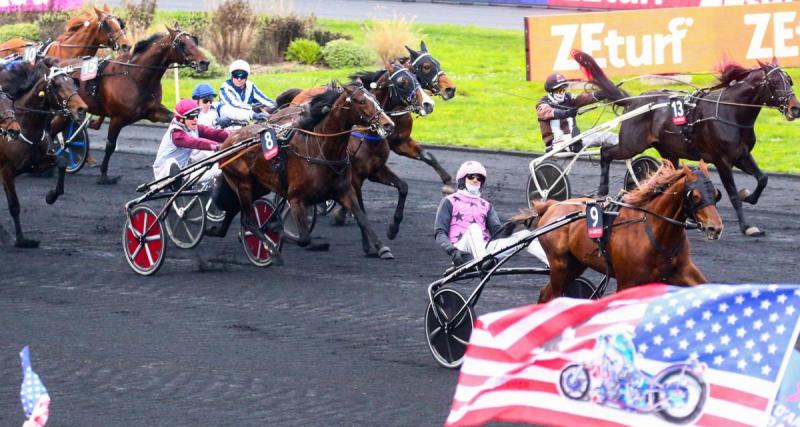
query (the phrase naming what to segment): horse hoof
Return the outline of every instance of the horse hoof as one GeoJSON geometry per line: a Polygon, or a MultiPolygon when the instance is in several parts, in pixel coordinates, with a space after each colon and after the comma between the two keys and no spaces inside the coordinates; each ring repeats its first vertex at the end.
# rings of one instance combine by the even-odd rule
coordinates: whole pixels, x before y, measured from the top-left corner
{"type": "Polygon", "coordinates": [[[221,226],[210,226],[204,230],[204,235],[210,237],[221,238],[226,236],[226,230],[221,226]]]}
{"type": "Polygon", "coordinates": [[[396,238],[399,231],[399,226],[394,224],[393,224],[389,226],[389,230],[387,232],[387,236],[389,240],[393,240],[396,238]]]}
{"type": "Polygon", "coordinates": [[[744,188],[743,188],[738,191],[738,195],[741,200],[743,200],[747,198],[751,195],[751,193],[748,189],[744,188]]]}
{"type": "Polygon", "coordinates": [[[378,252],[378,257],[381,259],[387,260],[391,260],[395,259],[395,258],[389,247],[383,246],[378,252]]]}
{"type": "Polygon", "coordinates": [[[452,194],[456,192],[456,188],[451,184],[444,184],[441,190],[444,195],[447,195],[452,194]]]}
{"type": "Polygon", "coordinates": [[[110,177],[102,175],[98,178],[97,183],[99,185],[114,185],[118,184],[119,180],[120,180],[121,176],[110,177]]]}
{"type": "Polygon", "coordinates": [[[279,267],[284,265],[284,262],[282,256],[279,252],[272,252],[271,254],[270,252],[270,257],[272,260],[272,264],[273,266],[277,266],[279,267]]]}
{"type": "Polygon", "coordinates": [[[754,226],[749,226],[751,227],[748,227],[744,230],[744,234],[749,237],[757,237],[764,236],[765,232],[754,226]]]}
{"type": "Polygon", "coordinates": [[[48,205],[52,205],[57,200],[59,196],[56,192],[51,190],[46,195],[46,202],[48,205]]]}
{"type": "Polygon", "coordinates": [[[15,246],[19,248],[38,248],[39,244],[39,242],[35,240],[28,239],[22,238],[24,239],[17,239],[15,243],[15,246]]]}
{"type": "Polygon", "coordinates": [[[329,250],[330,244],[327,242],[313,242],[304,248],[309,251],[318,251],[320,252],[329,250]]]}

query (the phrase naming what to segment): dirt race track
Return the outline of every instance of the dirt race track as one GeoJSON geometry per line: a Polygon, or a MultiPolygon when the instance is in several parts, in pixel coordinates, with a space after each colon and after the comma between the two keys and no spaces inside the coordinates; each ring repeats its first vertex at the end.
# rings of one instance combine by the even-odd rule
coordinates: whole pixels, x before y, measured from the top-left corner
{"type": "MultiPolygon", "coordinates": [[[[434,172],[422,163],[393,157],[390,164],[411,185],[406,214],[398,239],[390,243],[397,260],[366,259],[361,255],[360,234],[355,226],[333,228],[321,217],[314,234],[331,240],[331,251],[320,253],[285,247],[285,267],[261,269],[249,266],[234,232],[224,239],[205,239],[196,250],[181,250],[170,245],[164,267],[153,277],[138,277],[126,264],[121,247],[124,202],[137,196],[135,186],[151,179],[153,155],[115,154],[110,172],[124,175],[121,184],[110,188],[94,185],[99,169],[87,169],[67,180],[66,194],[53,206],[46,206],[44,196],[53,179],[22,177],[18,182],[27,237],[42,240],[41,249],[26,250],[0,245],[0,425],[21,425],[19,349],[30,343],[35,367],[51,394],[51,426],[254,425],[441,425],[447,415],[458,373],[437,367],[427,349],[423,328],[426,284],[434,280],[449,262],[432,241],[432,221],[441,193],[434,172]]],[[[746,216],[768,233],[760,239],[741,236],[726,197],[719,205],[727,227],[720,242],[705,241],[700,233],[690,233],[695,261],[710,280],[717,282],[797,282],[800,241],[800,179],[773,176],[759,206],[745,206],[746,216]]],[[[435,150],[435,154],[451,172],[465,159],[477,158],[490,168],[487,194],[503,217],[523,206],[527,158],[435,150]]],[[[491,282],[477,308],[479,314],[534,302],[543,278],[505,278],[491,282]]],[[[365,193],[368,214],[383,237],[396,198],[394,190],[368,183],[365,193]]],[[[595,189],[599,166],[584,162],[573,175],[573,186],[578,192],[595,189]]],[[[0,223],[7,230],[14,230],[5,203],[0,208],[0,223]]],[[[616,164],[611,183],[621,184],[620,166],[616,164]]],[[[752,179],[737,175],[739,185],[754,185],[752,179]]]]}

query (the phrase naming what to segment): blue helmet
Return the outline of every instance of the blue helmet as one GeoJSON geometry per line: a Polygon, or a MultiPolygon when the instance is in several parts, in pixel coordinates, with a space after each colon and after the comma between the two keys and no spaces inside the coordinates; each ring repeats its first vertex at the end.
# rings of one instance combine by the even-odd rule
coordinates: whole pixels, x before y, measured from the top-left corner
{"type": "Polygon", "coordinates": [[[201,83],[196,86],[192,92],[192,99],[198,100],[203,98],[216,97],[216,94],[212,86],[206,83],[201,83]]]}

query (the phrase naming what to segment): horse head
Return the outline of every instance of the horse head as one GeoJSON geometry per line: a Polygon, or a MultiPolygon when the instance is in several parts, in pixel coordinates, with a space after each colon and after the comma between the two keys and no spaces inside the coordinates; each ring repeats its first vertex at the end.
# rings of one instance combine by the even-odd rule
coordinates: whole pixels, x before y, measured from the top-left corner
{"type": "MultiPolygon", "coordinates": [[[[102,31],[105,38],[104,44],[115,51],[119,51],[126,53],[131,49],[131,42],[126,38],[125,27],[125,22],[120,18],[112,14],[106,4],[102,10],[94,6],[94,12],[96,13],[98,25],[102,31]]],[[[102,43],[102,39],[97,40],[102,43]]]]}
{"type": "Polygon", "coordinates": [[[45,97],[50,106],[50,109],[61,109],[66,113],[70,114],[73,120],[78,122],[82,122],[88,109],[88,107],[79,95],[75,83],[71,75],[74,71],[71,66],[59,67],[58,61],[54,58],[45,57],[37,63],[36,74],[43,77],[44,85],[44,89],[39,92],[39,97],[45,97]]]}
{"type": "Polygon", "coordinates": [[[174,62],[183,65],[188,65],[194,68],[199,72],[203,72],[207,71],[209,64],[208,60],[199,48],[199,41],[197,36],[181,30],[179,25],[176,22],[174,28],[166,27],[168,31],[168,36],[171,41],[174,62]]]}
{"type": "Polygon", "coordinates": [[[685,165],[683,167],[683,171],[685,175],[684,191],[685,195],[684,200],[684,206],[687,216],[696,222],[709,240],[714,240],[719,239],[723,229],[723,225],[722,220],[716,208],[716,203],[721,199],[721,194],[719,190],[715,188],[709,176],[707,166],[703,160],[700,160],[699,167],[692,170],[685,165]]]}
{"type": "Polygon", "coordinates": [[[455,84],[451,81],[441,67],[439,62],[430,55],[424,42],[421,42],[420,51],[416,51],[405,45],[411,57],[403,64],[416,75],[423,88],[430,91],[435,95],[439,95],[445,100],[451,99],[455,96],[456,88],[455,84]]]}
{"type": "Polygon", "coordinates": [[[342,88],[346,96],[344,100],[345,106],[339,107],[349,110],[349,121],[356,125],[369,126],[371,130],[379,134],[380,136],[385,137],[394,131],[394,123],[383,110],[374,96],[359,82],[343,85],[342,88]]]}
{"type": "Polygon", "coordinates": [[[764,73],[763,79],[760,84],[766,90],[766,99],[765,103],[770,106],[778,108],[787,120],[792,121],[800,116],[800,103],[792,89],[793,83],[791,77],[777,64],[777,60],[774,58],[770,64],[758,61],[760,68],[764,73]]]}
{"type": "Polygon", "coordinates": [[[398,64],[388,63],[386,66],[390,100],[393,105],[399,105],[414,106],[421,116],[432,114],[435,104],[429,95],[423,91],[421,86],[416,76],[404,67],[398,64]]]}
{"type": "Polygon", "coordinates": [[[20,125],[16,120],[14,106],[14,102],[6,92],[0,90],[0,130],[8,136],[12,140],[18,139],[21,129],[20,125]]]}

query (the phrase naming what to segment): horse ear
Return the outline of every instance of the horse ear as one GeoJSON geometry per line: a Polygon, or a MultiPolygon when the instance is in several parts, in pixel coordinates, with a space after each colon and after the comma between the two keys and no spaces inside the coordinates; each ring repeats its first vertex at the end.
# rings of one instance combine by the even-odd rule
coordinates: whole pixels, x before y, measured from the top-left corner
{"type": "Polygon", "coordinates": [[[768,64],[765,63],[760,60],[757,60],[759,67],[765,70],[769,69],[768,68],[768,64]]]}
{"type": "Polygon", "coordinates": [[[421,52],[428,52],[426,45],[424,41],[421,41],[420,46],[421,52]]]}
{"type": "Polygon", "coordinates": [[[174,33],[175,31],[174,29],[169,27],[169,25],[165,24],[165,27],[169,33],[174,33]]]}
{"type": "Polygon", "coordinates": [[[104,9],[102,9],[106,12],[110,12],[110,10],[107,3],[105,4],[104,5],[104,9]]]}
{"type": "Polygon", "coordinates": [[[412,49],[406,45],[405,47],[410,54],[411,59],[412,61],[420,55],[420,54],[412,49]]]}
{"type": "Polygon", "coordinates": [[[776,56],[773,56],[771,61],[771,65],[776,66],[778,66],[778,61],[776,56]]]}
{"type": "Polygon", "coordinates": [[[688,179],[691,181],[693,181],[697,179],[697,177],[686,164],[683,164],[682,167],[683,171],[688,179]]]}
{"type": "Polygon", "coordinates": [[[97,16],[100,17],[103,13],[103,11],[95,6],[93,4],[93,8],[97,16]]]}
{"type": "Polygon", "coordinates": [[[174,30],[177,32],[181,31],[180,24],[178,21],[175,21],[174,26],[174,30]]]}

